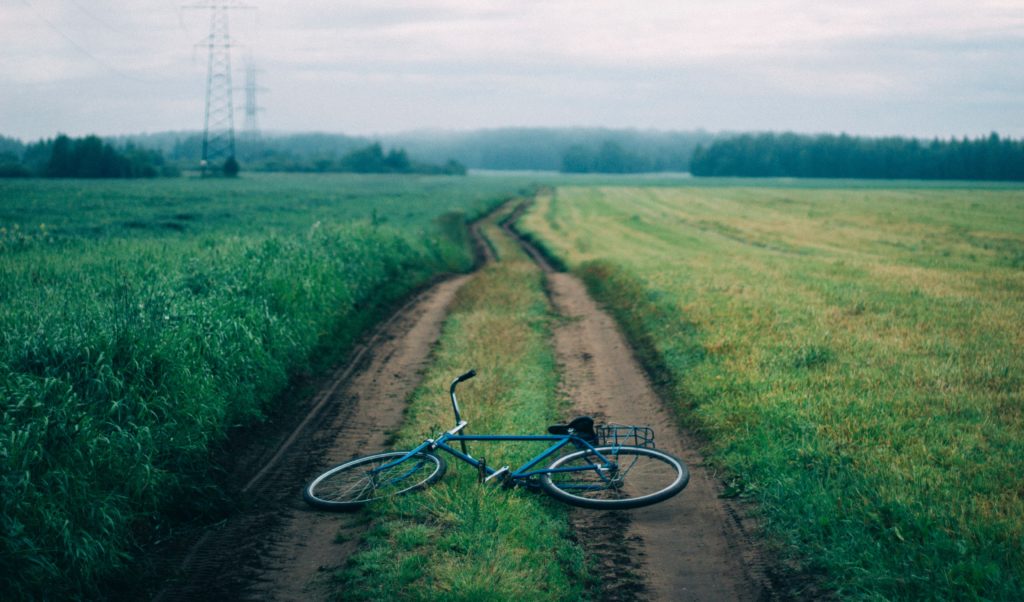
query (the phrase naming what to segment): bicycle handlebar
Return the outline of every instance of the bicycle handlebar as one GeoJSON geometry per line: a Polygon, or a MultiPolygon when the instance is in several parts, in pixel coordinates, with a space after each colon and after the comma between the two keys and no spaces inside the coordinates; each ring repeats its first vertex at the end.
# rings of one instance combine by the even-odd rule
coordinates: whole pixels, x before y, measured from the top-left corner
{"type": "MultiPolygon", "coordinates": [[[[470,379],[476,376],[476,372],[474,368],[459,376],[453,380],[450,386],[450,395],[455,418],[456,428],[461,428],[459,423],[463,423],[459,409],[455,392],[456,387],[459,383],[470,379]]],[[[468,451],[465,443],[463,440],[461,443],[463,453],[468,455],[468,451]]]]}
{"type": "Polygon", "coordinates": [[[452,381],[450,387],[450,395],[454,397],[455,388],[459,383],[470,379],[476,376],[476,372],[475,369],[472,369],[467,372],[459,376],[452,381]]]}

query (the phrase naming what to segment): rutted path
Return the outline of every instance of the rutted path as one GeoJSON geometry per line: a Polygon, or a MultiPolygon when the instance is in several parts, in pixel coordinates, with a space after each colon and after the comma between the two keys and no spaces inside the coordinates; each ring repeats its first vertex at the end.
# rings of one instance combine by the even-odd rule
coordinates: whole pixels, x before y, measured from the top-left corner
{"type": "Polygon", "coordinates": [[[314,409],[289,441],[297,439],[296,445],[287,445],[251,481],[246,494],[258,500],[253,508],[243,510],[194,547],[183,567],[184,580],[166,589],[156,598],[161,601],[180,600],[311,600],[323,598],[315,583],[318,575],[340,566],[351,552],[363,525],[359,514],[326,513],[313,510],[302,501],[300,493],[302,484],[326,467],[370,450],[385,449],[389,433],[400,426],[406,401],[419,380],[454,295],[471,276],[460,276],[442,282],[414,299],[383,326],[357,357],[338,373],[316,395],[314,409]],[[348,531],[352,536],[339,546],[338,533],[348,531]]]}
{"type": "MultiPolygon", "coordinates": [[[[291,432],[247,464],[255,467],[241,489],[249,503],[218,527],[203,533],[179,562],[181,576],[156,596],[156,601],[319,600],[327,597],[319,578],[342,566],[354,549],[366,524],[363,514],[325,513],[306,507],[299,494],[302,484],[325,468],[369,450],[387,449],[389,434],[400,426],[407,399],[419,382],[454,296],[471,276],[461,276],[441,282],[412,300],[389,320],[309,399],[306,416],[291,432]]],[[[720,485],[705,469],[694,439],[676,429],[675,422],[665,411],[612,319],[592,301],[581,282],[569,274],[555,273],[537,253],[526,246],[547,274],[551,302],[564,319],[554,333],[566,394],[575,401],[576,411],[619,423],[653,425],[658,447],[682,457],[691,469],[691,482],[681,495],[652,507],[622,512],[574,511],[573,516],[581,540],[602,568],[602,600],[760,600],[774,597],[738,507],[718,498],[720,485]]],[[[493,262],[492,250],[473,229],[480,257],[493,262]]]]}
{"type": "MultiPolygon", "coordinates": [[[[317,431],[316,438],[323,439],[327,451],[321,460],[323,469],[371,451],[386,449],[390,433],[400,427],[407,400],[419,381],[452,299],[469,277],[462,276],[437,285],[412,314],[395,325],[397,334],[375,348],[371,363],[343,387],[339,399],[347,409],[344,415],[339,415],[328,429],[317,431]]],[[[339,568],[353,551],[366,520],[358,514],[335,514],[312,510],[295,495],[292,516],[268,552],[263,583],[254,587],[259,599],[290,600],[317,599],[316,591],[307,589],[321,571],[339,568]]]]}
{"type": "Polygon", "coordinates": [[[566,394],[573,402],[576,413],[620,424],[650,425],[654,429],[657,447],[684,459],[692,473],[689,485],[680,495],[659,504],[603,517],[584,511],[576,512],[574,519],[582,542],[603,530],[620,531],[617,540],[597,543],[603,548],[594,551],[611,570],[622,564],[623,556],[641,559],[636,570],[627,570],[617,577],[624,582],[605,585],[603,597],[614,600],[645,599],[661,601],[763,600],[774,596],[751,532],[753,526],[740,507],[720,498],[721,484],[707,469],[694,437],[679,429],[663,405],[612,318],[589,296],[583,283],[571,274],[555,272],[538,252],[521,239],[523,245],[546,273],[550,298],[558,314],[564,318],[555,330],[555,343],[566,394]],[[642,583],[634,583],[638,572],[642,583]]]}

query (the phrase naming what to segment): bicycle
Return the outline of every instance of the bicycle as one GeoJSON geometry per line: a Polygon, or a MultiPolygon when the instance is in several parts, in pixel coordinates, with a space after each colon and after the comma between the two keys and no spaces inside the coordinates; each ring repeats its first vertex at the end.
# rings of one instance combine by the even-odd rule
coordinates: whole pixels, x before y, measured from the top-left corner
{"type": "Polygon", "coordinates": [[[316,508],[328,510],[355,510],[373,501],[417,491],[437,482],[447,471],[447,461],[435,452],[440,450],[476,468],[481,483],[497,481],[508,487],[517,486],[538,487],[559,501],[586,508],[610,510],[642,507],[667,500],[685,489],[690,473],[682,460],[654,448],[653,431],[648,426],[596,425],[591,417],[582,416],[566,424],[551,425],[547,435],[469,435],[464,431],[469,422],[462,419],[456,395],[456,385],[477,375],[474,369],[452,380],[449,391],[456,425],[435,438],[428,438],[412,450],[384,452],[353,459],[328,470],[309,483],[303,491],[305,501],[316,508]],[[496,469],[469,454],[466,443],[472,441],[544,441],[552,443],[545,451],[514,471],[507,466],[496,469]],[[544,468],[537,468],[543,461],[554,456],[554,460],[544,468]],[[576,450],[563,455],[562,450],[569,446],[576,450]],[[452,448],[450,442],[459,442],[460,449],[452,448]]]}

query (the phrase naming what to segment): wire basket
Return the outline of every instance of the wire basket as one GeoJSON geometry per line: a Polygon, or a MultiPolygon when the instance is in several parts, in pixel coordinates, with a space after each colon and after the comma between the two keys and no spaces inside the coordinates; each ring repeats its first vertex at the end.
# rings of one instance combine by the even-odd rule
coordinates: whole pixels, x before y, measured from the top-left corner
{"type": "Polygon", "coordinates": [[[607,424],[597,426],[598,441],[600,446],[625,446],[655,448],[653,428],[645,426],[607,424]]]}

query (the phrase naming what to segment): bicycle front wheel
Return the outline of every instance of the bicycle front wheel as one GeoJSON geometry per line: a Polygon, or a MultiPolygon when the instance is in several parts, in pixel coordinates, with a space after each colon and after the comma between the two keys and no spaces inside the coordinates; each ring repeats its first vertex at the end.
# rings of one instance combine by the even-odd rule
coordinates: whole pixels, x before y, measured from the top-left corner
{"type": "Polygon", "coordinates": [[[382,469],[386,465],[401,459],[409,453],[400,451],[380,453],[355,459],[335,467],[317,477],[302,492],[306,502],[317,508],[334,511],[358,509],[370,502],[415,491],[438,481],[444,474],[447,467],[444,459],[431,453],[419,452],[392,466],[382,469]]]}
{"type": "Polygon", "coordinates": [[[607,510],[636,508],[664,501],[682,491],[689,481],[689,472],[682,461],[669,454],[653,449],[634,447],[597,447],[600,456],[590,449],[575,452],[559,458],[547,468],[552,471],[541,475],[540,484],[546,493],[561,501],[586,508],[607,510]]]}

